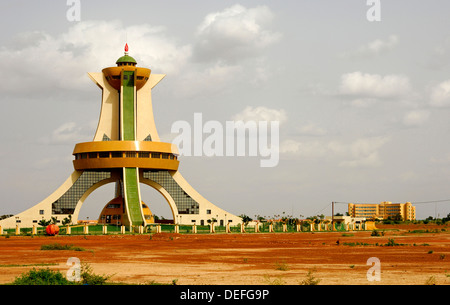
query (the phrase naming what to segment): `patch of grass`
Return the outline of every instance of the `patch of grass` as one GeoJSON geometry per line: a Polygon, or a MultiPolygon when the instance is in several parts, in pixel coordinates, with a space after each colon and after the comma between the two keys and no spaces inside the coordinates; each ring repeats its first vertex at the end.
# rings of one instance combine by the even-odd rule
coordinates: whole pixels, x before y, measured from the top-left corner
{"type": "Polygon", "coordinates": [[[344,237],[350,237],[355,235],[351,233],[350,233],[342,233],[341,236],[344,237]]]}
{"type": "Polygon", "coordinates": [[[68,280],[58,271],[53,271],[48,268],[44,269],[38,269],[34,268],[29,271],[16,278],[12,284],[15,285],[73,285],[74,283],[68,280]]]}
{"type": "Polygon", "coordinates": [[[384,231],[373,230],[371,233],[371,236],[383,236],[385,235],[384,231]]]}
{"type": "MultiPolygon", "coordinates": [[[[441,230],[440,231],[437,229],[430,229],[432,230],[427,229],[425,230],[421,229],[417,229],[415,230],[408,230],[408,233],[414,233],[418,234],[427,233],[438,233],[443,230],[441,230]]],[[[446,229],[442,229],[444,230],[446,229]]]]}
{"type": "Polygon", "coordinates": [[[90,265],[86,264],[82,264],[81,267],[81,279],[80,283],[86,285],[102,285],[106,284],[108,280],[113,276],[111,275],[98,275],[93,273],[92,268],[90,265]]]}
{"type": "Polygon", "coordinates": [[[276,270],[285,271],[289,270],[289,266],[284,262],[276,262],[275,264],[275,268],[276,270]]]}
{"type": "Polygon", "coordinates": [[[144,283],[143,285],[152,285],[150,286],[157,285],[155,286],[162,285],[177,285],[178,279],[173,279],[171,283],[163,283],[157,282],[154,280],[144,283]]]}
{"type": "Polygon", "coordinates": [[[410,244],[404,244],[396,243],[394,239],[389,238],[387,243],[385,244],[380,244],[378,243],[372,244],[361,242],[344,242],[343,245],[348,246],[407,246],[410,244]]]}
{"type": "Polygon", "coordinates": [[[306,277],[307,278],[300,282],[300,285],[318,285],[321,280],[316,278],[313,274],[313,272],[316,270],[309,270],[306,276],[306,277]]]}
{"type": "Polygon", "coordinates": [[[436,278],[433,276],[430,277],[425,281],[425,285],[436,285],[436,278]]]}
{"type": "Polygon", "coordinates": [[[84,248],[75,246],[73,245],[67,245],[69,244],[62,245],[58,243],[55,243],[51,244],[41,245],[41,250],[63,250],[82,251],[86,251],[84,248]]]}
{"type": "Polygon", "coordinates": [[[94,274],[91,267],[87,264],[81,264],[80,281],[70,281],[62,274],[57,270],[50,270],[49,268],[43,269],[38,269],[34,268],[23,274],[15,279],[12,283],[14,285],[81,285],[102,285],[107,284],[107,280],[113,275],[100,275],[94,274]]]}
{"type": "Polygon", "coordinates": [[[343,245],[350,246],[370,246],[371,244],[359,242],[344,242],[343,245]]]}
{"type": "Polygon", "coordinates": [[[287,283],[281,278],[283,277],[278,277],[275,279],[271,279],[269,275],[265,275],[264,277],[264,281],[269,285],[284,285],[287,283]]]}
{"type": "Polygon", "coordinates": [[[396,243],[394,239],[389,238],[388,240],[388,244],[387,242],[384,246],[404,246],[408,244],[402,244],[396,243]]]}

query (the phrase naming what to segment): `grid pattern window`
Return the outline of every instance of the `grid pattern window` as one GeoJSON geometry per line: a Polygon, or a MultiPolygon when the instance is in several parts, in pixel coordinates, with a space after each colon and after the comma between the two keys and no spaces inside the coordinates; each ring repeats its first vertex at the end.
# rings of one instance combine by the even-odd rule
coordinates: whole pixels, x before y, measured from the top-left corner
{"type": "Polygon", "coordinates": [[[168,171],[144,171],[142,176],[146,179],[152,180],[162,186],[171,196],[174,200],[178,210],[178,214],[199,214],[199,204],[186,193],[178,184],[173,178],[168,171]]]}
{"type": "Polygon", "coordinates": [[[100,152],[99,154],[99,158],[109,158],[109,152],[100,152]]]}
{"type": "Polygon", "coordinates": [[[120,152],[115,151],[111,152],[111,157],[114,158],[121,158],[123,157],[123,153],[121,152],[120,152]]]}
{"type": "Polygon", "coordinates": [[[150,156],[150,152],[139,152],[139,158],[149,158],[150,156]]]}
{"type": "Polygon", "coordinates": [[[106,172],[86,171],[82,173],[82,174],[67,192],[62,195],[57,201],[53,202],[52,207],[52,214],[73,214],[77,204],[85,192],[91,187],[95,184],[103,180],[111,178],[111,172],[106,172]]]}
{"type": "Polygon", "coordinates": [[[126,158],[136,158],[136,152],[132,152],[128,151],[125,153],[126,158]]]}
{"type": "Polygon", "coordinates": [[[109,204],[107,207],[107,208],[112,209],[120,208],[121,206],[121,204],[109,204]]]}

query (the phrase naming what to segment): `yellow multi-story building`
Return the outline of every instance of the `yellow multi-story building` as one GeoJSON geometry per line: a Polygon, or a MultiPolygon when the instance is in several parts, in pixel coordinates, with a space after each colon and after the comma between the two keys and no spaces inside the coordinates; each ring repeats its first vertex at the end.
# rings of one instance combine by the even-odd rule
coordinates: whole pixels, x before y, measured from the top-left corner
{"type": "Polygon", "coordinates": [[[348,203],[348,212],[349,216],[356,217],[361,217],[377,219],[385,219],[390,218],[394,219],[399,218],[403,220],[415,220],[416,216],[416,209],[410,202],[402,203],[382,202],[379,204],[358,204],[348,203]]]}

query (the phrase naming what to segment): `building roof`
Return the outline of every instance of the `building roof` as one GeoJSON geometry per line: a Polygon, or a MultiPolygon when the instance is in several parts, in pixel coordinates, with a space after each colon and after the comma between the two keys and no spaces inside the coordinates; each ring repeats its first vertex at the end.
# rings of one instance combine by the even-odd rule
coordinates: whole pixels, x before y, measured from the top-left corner
{"type": "Polygon", "coordinates": [[[125,62],[137,64],[136,60],[132,57],[126,54],[125,55],[119,58],[116,62],[116,64],[123,63],[127,63],[125,62]]]}

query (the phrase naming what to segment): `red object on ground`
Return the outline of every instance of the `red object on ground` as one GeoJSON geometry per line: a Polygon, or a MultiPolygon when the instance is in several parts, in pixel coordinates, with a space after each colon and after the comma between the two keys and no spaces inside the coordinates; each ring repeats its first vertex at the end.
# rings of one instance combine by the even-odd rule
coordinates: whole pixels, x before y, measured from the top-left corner
{"type": "Polygon", "coordinates": [[[58,226],[54,224],[51,224],[46,227],[46,233],[49,235],[57,235],[59,232],[59,228],[58,226]]]}

